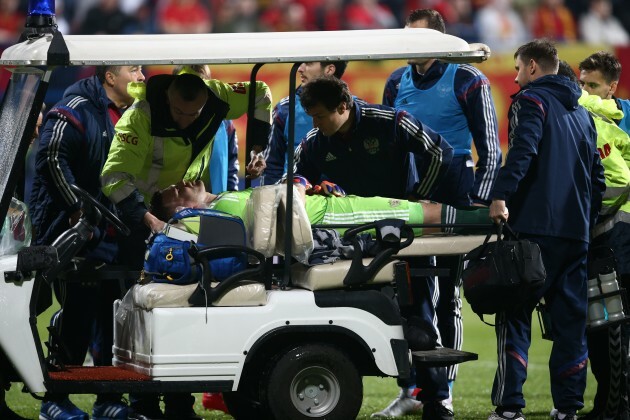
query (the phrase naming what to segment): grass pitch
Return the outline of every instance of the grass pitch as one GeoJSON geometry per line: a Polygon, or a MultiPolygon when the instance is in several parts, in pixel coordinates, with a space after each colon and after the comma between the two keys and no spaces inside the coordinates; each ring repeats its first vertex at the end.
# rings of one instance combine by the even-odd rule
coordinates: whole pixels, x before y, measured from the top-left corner
{"type": "MultiPolygon", "coordinates": [[[[456,419],[476,420],[486,419],[492,408],[490,396],[496,365],[496,342],[493,328],[482,323],[464,301],[464,350],[479,353],[479,360],[460,365],[458,377],[454,389],[454,407],[456,419]]],[[[548,367],[547,363],[552,343],[542,339],[537,320],[534,313],[532,333],[532,345],[529,352],[528,379],[523,388],[528,405],[523,412],[528,420],[549,419],[549,412],[553,405],[550,394],[548,367]]],[[[358,419],[369,419],[371,413],[382,410],[398,393],[395,379],[366,377],[364,381],[364,400],[358,419]]],[[[10,407],[24,417],[37,420],[41,403],[27,394],[21,393],[21,384],[15,384],[7,394],[7,401],[10,407]]],[[[217,411],[207,411],[201,405],[201,395],[197,395],[196,412],[207,419],[229,419],[232,417],[217,411]]],[[[90,414],[94,399],[93,395],[74,395],[70,397],[77,406],[90,414]]],[[[585,412],[590,411],[595,391],[595,383],[593,377],[589,374],[585,396],[585,412]]],[[[44,331],[51,313],[55,311],[51,308],[39,323],[41,337],[46,338],[44,331]]],[[[407,416],[403,419],[419,418],[421,416],[407,416]]]]}

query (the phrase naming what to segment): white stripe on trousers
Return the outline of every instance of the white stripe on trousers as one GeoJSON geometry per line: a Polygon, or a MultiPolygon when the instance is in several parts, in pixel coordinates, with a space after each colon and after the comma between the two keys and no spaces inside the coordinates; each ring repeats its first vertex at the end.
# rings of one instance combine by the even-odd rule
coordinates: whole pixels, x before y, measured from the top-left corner
{"type": "Polygon", "coordinates": [[[502,405],[503,396],[505,388],[505,373],[507,360],[507,356],[505,349],[507,331],[506,316],[503,311],[495,316],[495,327],[498,331],[497,338],[497,349],[498,361],[496,375],[497,386],[496,393],[493,399],[493,405],[498,406],[502,405]]]}

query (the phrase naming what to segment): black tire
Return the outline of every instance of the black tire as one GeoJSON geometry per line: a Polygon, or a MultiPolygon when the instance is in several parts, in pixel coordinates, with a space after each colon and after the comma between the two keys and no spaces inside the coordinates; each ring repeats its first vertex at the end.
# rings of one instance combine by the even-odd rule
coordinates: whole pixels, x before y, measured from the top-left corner
{"type": "Polygon", "coordinates": [[[274,419],[280,420],[289,419],[294,420],[320,418],[331,420],[344,420],[356,418],[361,408],[363,394],[362,379],[352,361],[341,351],[337,348],[321,344],[305,344],[289,350],[279,358],[269,375],[267,383],[267,404],[274,419]]]}

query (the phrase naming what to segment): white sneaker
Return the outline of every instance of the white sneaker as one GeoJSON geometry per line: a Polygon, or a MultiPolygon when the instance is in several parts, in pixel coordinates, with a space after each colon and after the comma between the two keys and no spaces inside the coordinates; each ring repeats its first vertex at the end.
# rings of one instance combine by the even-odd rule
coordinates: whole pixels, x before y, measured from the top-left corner
{"type": "Polygon", "coordinates": [[[440,403],[446,408],[452,412],[453,412],[453,398],[452,385],[452,381],[449,385],[449,395],[447,399],[441,401],[440,403]]]}
{"type": "Polygon", "coordinates": [[[558,413],[558,411],[554,406],[550,412],[550,416],[551,418],[555,418],[558,413]]]}
{"type": "Polygon", "coordinates": [[[511,412],[505,411],[501,412],[497,411],[493,411],[488,418],[488,420],[525,420],[524,416],[520,411],[516,412],[511,412]]]}
{"type": "Polygon", "coordinates": [[[449,398],[441,401],[440,403],[446,408],[452,412],[453,410],[453,401],[452,396],[453,395],[449,394],[449,398]]]}
{"type": "Polygon", "coordinates": [[[389,417],[400,417],[405,415],[419,412],[423,408],[423,403],[412,397],[409,397],[401,393],[401,395],[395,399],[383,410],[372,414],[370,418],[389,417]]]}

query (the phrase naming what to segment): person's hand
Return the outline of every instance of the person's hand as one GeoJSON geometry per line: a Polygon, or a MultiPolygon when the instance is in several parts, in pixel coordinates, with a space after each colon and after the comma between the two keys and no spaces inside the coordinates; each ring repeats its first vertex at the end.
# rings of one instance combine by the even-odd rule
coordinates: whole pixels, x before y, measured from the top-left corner
{"type": "Polygon", "coordinates": [[[485,44],[481,43],[473,43],[469,44],[470,51],[482,51],[486,53],[486,55],[481,59],[485,61],[490,58],[491,54],[491,50],[489,46],[485,44]]]}
{"type": "Polygon", "coordinates": [[[320,195],[329,196],[341,197],[345,197],[346,195],[345,191],[338,185],[334,183],[327,181],[322,181],[319,185],[318,192],[320,195]]]}
{"type": "Polygon", "coordinates": [[[494,222],[494,223],[498,224],[502,221],[507,221],[509,216],[509,212],[505,204],[505,200],[493,200],[489,208],[489,216],[494,222]]]}
{"type": "Polygon", "coordinates": [[[261,152],[257,152],[253,149],[250,153],[250,159],[251,159],[246,168],[246,178],[250,179],[254,179],[259,177],[264,171],[266,167],[266,163],[261,152]]]}
{"type": "Polygon", "coordinates": [[[482,203],[473,202],[471,205],[473,207],[489,207],[486,204],[482,203]]]}
{"type": "Polygon", "coordinates": [[[152,233],[156,233],[160,232],[165,229],[164,228],[166,224],[166,223],[162,221],[149,212],[148,212],[144,214],[143,221],[146,226],[150,229],[152,233]]]}

